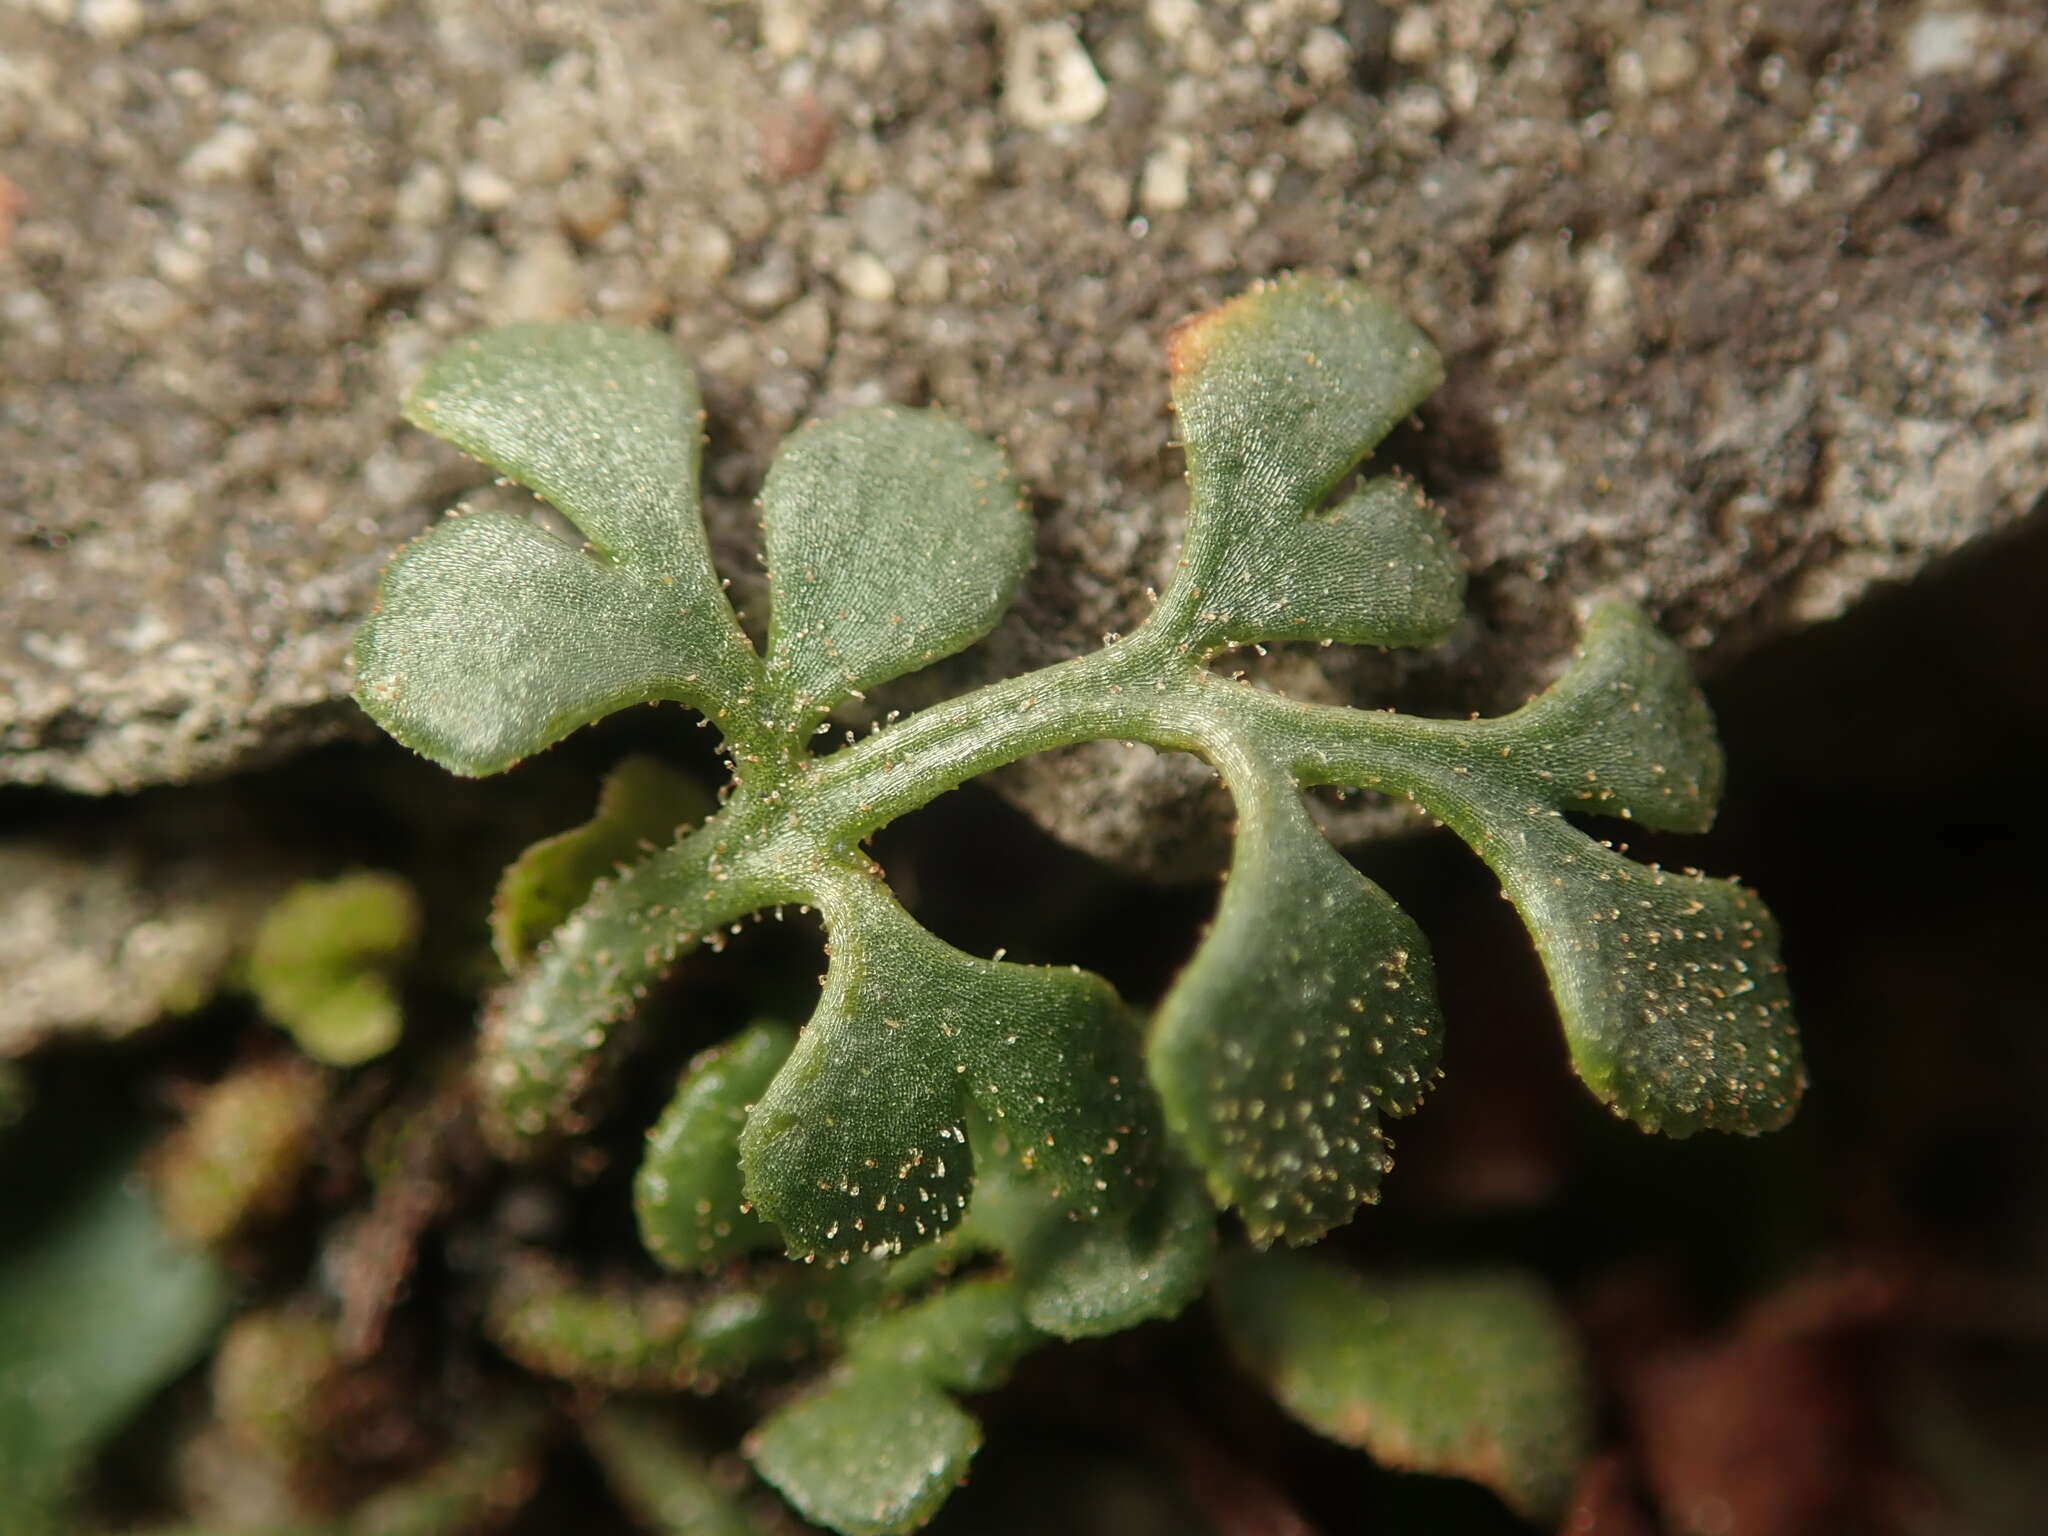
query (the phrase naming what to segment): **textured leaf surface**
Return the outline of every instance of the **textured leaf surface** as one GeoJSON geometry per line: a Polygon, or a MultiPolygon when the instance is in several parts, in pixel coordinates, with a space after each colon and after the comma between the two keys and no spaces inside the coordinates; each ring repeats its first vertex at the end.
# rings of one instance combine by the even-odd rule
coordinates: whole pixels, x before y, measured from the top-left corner
{"type": "Polygon", "coordinates": [[[839,700],[954,653],[989,632],[1005,610],[1031,558],[1030,523],[1001,451],[940,411],[877,407],[849,412],[805,428],[785,444],[766,478],[762,500],[771,600],[769,678],[800,710],[802,728],[839,700]]]}
{"type": "Polygon", "coordinates": [[[1760,898],[1735,882],[1669,872],[1633,862],[1545,812],[1503,829],[1480,847],[1529,928],[1557,1001],[1575,1069],[1597,1097],[1645,1129],[1681,1137],[1702,1129],[1755,1133],[1776,1128],[1789,1119],[1804,1088],[1804,1066],[1774,920],[1760,898]]]}
{"type": "Polygon", "coordinates": [[[418,901],[408,882],[389,872],[361,871],[326,882],[306,882],[292,888],[266,915],[256,935],[248,964],[249,984],[263,1012],[292,1035],[309,1055],[332,1066],[354,1066],[384,1053],[398,1043],[403,1023],[395,982],[417,945],[421,920],[418,901]]]}
{"type": "Polygon", "coordinates": [[[1290,1413],[1325,1436],[1365,1450],[1389,1467],[1464,1477],[1487,1485],[1525,1517],[1542,1523],[1556,1520],[1589,1448],[1592,1388],[1579,1346],[1561,1309],[1535,1281],[1514,1274],[1366,1279],[1324,1260],[1289,1254],[1239,1254],[1219,1267],[1214,1298],[1226,1339],[1240,1366],[1261,1380],[1290,1413]]]}
{"type": "Polygon", "coordinates": [[[1328,512],[1311,512],[1267,539],[1236,544],[1204,590],[1201,608],[1216,638],[1235,643],[1308,640],[1391,646],[1425,646],[1448,636],[1462,612],[1464,574],[1452,551],[1441,516],[1415,485],[1395,475],[1370,479],[1328,512]]]}
{"type": "Polygon", "coordinates": [[[694,378],[670,344],[654,335],[600,326],[514,326],[460,341],[439,358],[408,402],[409,418],[534,490],[571,518],[592,547],[573,550],[521,517],[496,511],[453,516],[401,552],[384,575],[377,609],[359,632],[356,648],[357,695],[366,710],[396,738],[458,773],[493,773],[611,711],[647,699],[681,699],[717,715],[744,693],[758,670],[713,569],[698,508],[699,410],[694,378]]]}
{"type": "Polygon", "coordinates": [[[1368,481],[1336,508],[1319,510],[1340,481],[1442,381],[1441,363],[1432,345],[1391,303],[1354,284],[1298,275],[1279,284],[1263,284],[1175,329],[1170,352],[1173,395],[1186,455],[1191,498],[1182,572],[1168,598],[1167,619],[1199,644],[1306,638],[1386,645],[1423,645],[1446,636],[1459,617],[1464,579],[1436,515],[1414,488],[1390,476],[1368,481]]]}
{"type": "Polygon", "coordinates": [[[747,1193],[758,1210],[781,1228],[794,1256],[842,1256],[879,1247],[897,1250],[935,1237],[958,1222],[972,1188],[973,1160],[966,1130],[969,1109],[1003,1130],[1018,1159],[1066,1209],[1088,1216],[1130,1204],[1151,1172],[1151,1107],[1138,1060],[1134,1027],[1108,984],[1076,968],[1031,967],[978,959],[953,949],[916,924],[879,885],[864,884],[826,911],[831,955],[821,1003],[787,1063],[756,1106],[740,1139],[747,1193]]]}
{"type": "Polygon", "coordinates": [[[408,420],[534,491],[568,516],[600,552],[658,566],[704,590],[718,590],[698,509],[698,472],[701,455],[701,409],[695,377],[673,345],[653,332],[604,325],[529,323],[511,325],[458,340],[437,356],[405,403],[408,420]]]}
{"type": "Polygon", "coordinates": [[[355,653],[357,697],[366,711],[397,739],[453,771],[474,776],[499,772],[584,725],[633,704],[676,698],[710,707],[693,638],[668,587],[572,549],[526,519],[501,511],[457,512],[402,551],[383,575],[378,607],[359,632],[355,653]]]}
{"type": "Polygon", "coordinates": [[[1007,1379],[1018,1361],[1042,1340],[1025,1316],[1015,1283],[1008,1278],[985,1277],[953,1282],[929,1296],[862,1329],[853,1340],[848,1359],[859,1369],[906,1369],[935,1384],[959,1393],[991,1391],[1007,1379]]]}
{"type": "Polygon", "coordinates": [[[755,1106],[740,1140],[745,1189],[754,1207],[781,1229],[792,1257],[843,1257],[877,1248],[899,1250],[934,1238],[957,1222],[971,1195],[973,1169],[957,1075],[937,1057],[961,1027],[946,995],[924,996],[925,965],[905,966],[886,938],[854,935],[836,932],[823,997],[787,1064],[755,1106]]]}
{"type": "Polygon", "coordinates": [[[1735,883],[1643,865],[1577,831],[1561,813],[1590,812],[1671,830],[1697,831],[1712,822],[1723,766],[1706,703],[1689,679],[1681,653],[1632,608],[1614,603],[1595,611],[1574,665],[1545,693],[1511,716],[1472,722],[1413,722],[1453,766],[1417,793],[1483,856],[1524,919],[1545,966],[1577,1072],[1600,1099],[1644,1128],[1681,1137],[1702,1129],[1753,1133],[1776,1128],[1790,1117],[1804,1088],[1804,1068],[1774,921],[1759,897],[1735,883]]]}
{"type": "Polygon", "coordinates": [[[487,1001],[476,1073],[484,1130],[506,1157],[528,1156],[560,1134],[586,1128],[617,1055],[620,1030],[648,989],[681,954],[736,919],[778,899],[758,882],[731,874],[724,826],[716,818],[681,840],[638,861],[604,884],[602,896],[579,907],[511,983],[487,1001]]]}
{"type": "Polygon", "coordinates": [[[1178,1314],[1203,1292],[1216,1247],[1215,1215],[1196,1176],[1178,1169],[1171,1171],[1134,1211],[1088,1223],[1040,1219],[1011,1252],[1025,1317],[1036,1329],[1066,1339],[1101,1336],[1178,1314]]]}
{"type": "Polygon", "coordinates": [[[1004,1278],[979,1278],[951,1284],[858,1332],[838,1370],[764,1422],[749,1440],[748,1453],[757,1470],[808,1517],[848,1536],[911,1531],[928,1521],[962,1478],[982,1436],[978,1424],[952,1401],[947,1391],[982,1392],[1002,1385],[1017,1361],[1042,1338],[1026,1320],[1015,1285],[1004,1278]]]}
{"type": "Polygon", "coordinates": [[[982,1439],[978,1424],[943,1391],[912,1370],[877,1367],[848,1373],[801,1397],[765,1421],[750,1438],[746,1449],[757,1471],[809,1519],[846,1536],[895,1536],[924,1526],[962,1479],[982,1439]]]}
{"type": "Polygon", "coordinates": [[[766,1021],[755,1024],[691,1062],[677,1093],[649,1135],[647,1150],[634,1180],[634,1203],[642,1242],[656,1260],[671,1269],[701,1268],[748,1251],[781,1245],[777,1232],[745,1208],[739,1157],[739,1139],[751,1106],[760,1098],[796,1043],[794,1029],[766,1021]]]}
{"type": "Polygon", "coordinates": [[[1383,891],[1355,871],[1323,838],[1292,785],[1246,770],[1228,775],[1239,805],[1239,828],[1232,866],[1212,928],[1161,1004],[1154,1021],[1148,1057],[1170,1129],[1204,1172],[1215,1199],[1239,1209],[1255,1242],[1311,1242],[1373,1198],[1391,1159],[1382,1119],[1415,1109],[1437,1071],[1441,1035],[1430,952],[1419,930],[1383,891]]]}
{"type": "MultiPolygon", "coordinates": [[[[23,1227],[17,1206],[0,1213],[0,1484],[10,1529],[34,1530],[54,1518],[70,1484],[90,1456],[158,1389],[188,1366],[210,1340],[229,1306],[228,1279],[213,1263],[174,1242],[128,1158],[119,1158],[61,1193],[45,1219],[23,1227]]],[[[16,1143],[8,1149],[18,1159],[35,1150],[16,1143]]]]}
{"type": "Polygon", "coordinates": [[[638,754],[622,759],[605,778],[592,820],[529,846],[505,871],[496,890],[490,921],[494,951],[508,973],[524,965],[542,939],[562,923],[599,882],[627,862],[668,843],[693,824],[700,823],[713,809],[712,797],[696,780],[650,756],[638,754]]]}
{"type": "Polygon", "coordinates": [[[1551,808],[1630,819],[1659,830],[1698,833],[1711,825],[1723,782],[1723,761],[1706,701],[1691,680],[1683,652],[1627,604],[1608,603],[1594,611],[1572,664],[1552,687],[1513,714],[1459,727],[1476,752],[1471,767],[1551,808]]]}

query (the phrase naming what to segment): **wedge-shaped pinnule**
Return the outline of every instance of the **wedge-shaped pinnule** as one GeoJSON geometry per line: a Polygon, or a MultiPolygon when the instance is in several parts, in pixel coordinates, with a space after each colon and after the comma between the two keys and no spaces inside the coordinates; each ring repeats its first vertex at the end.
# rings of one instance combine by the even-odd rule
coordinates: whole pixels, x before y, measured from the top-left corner
{"type": "Polygon", "coordinates": [[[1215,1216],[1197,1184],[1190,1179],[1161,1188],[1138,1210],[1092,1228],[1075,1224],[1041,1230],[1038,1242],[1018,1259],[1018,1278],[1031,1324],[1064,1340],[1104,1336],[1153,1320],[1175,1317],[1202,1293],[1215,1249],[1215,1216]]]}
{"type": "Polygon", "coordinates": [[[789,728],[806,730],[830,706],[862,690],[924,667],[982,638],[1003,615],[1029,562],[1032,546],[1030,523],[1002,451],[940,411],[885,406],[854,410],[804,428],[781,449],[762,488],[762,512],[771,597],[767,666],[770,695],[793,710],[789,728]]]}
{"type": "MultiPolygon", "coordinates": [[[[1048,1334],[1067,1339],[1101,1336],[1181,1313],[1204,1289],[1216,1249],[1216,1218],[1197,1176],[1176,1164],[1135,1208],[1091,1222],[1074,1222],[1041,1202],[1022,1222],[1013,1218],[997,1247],[1009,1258],[1027,1321],[1048,1334]]],[[[976,1193],[973,1218],[978,1222],[991,1197],[993,1180],[983,1171],[976,1193]]]]}
{"type": "Polygon", "coordinates": [[[1219,1266],[1214,1301],[1224,1335],[1240,1366],[1262,1381],[1290,1414],[1328,1438],[1366,1450],[1390,1468],[1469,1478],[1490,1487],[1525,1518],[1553,1527],[1590,1448],[1593,1390],[1582,1351],[1560,1306],[1533,1278],[1509,1272],[1368,1277],[1309,1255],[1240,1253],[1219,1266]]]}
{"type": "Polygon", "coordinates": [[[997,1278],[959,1281],[860,1332],[836,1371],[763,1422],[745,1448],[757,1471],[808,1518],[846,1536],[894,1536],[924,1526],[961,1480],[982,1439],[980,1426],[949,1394],[991,1391],[1007,1378],[1018,1359],[1041,1339],[1024,1317],[1011,1281],[997,1278]]]}
{"type": "Polygon", "coordinates": [[[1571,665],[1553,686],[1508,716],[1460,724],[1456,729],[1476,750],[1469,762],[1473,775],[1516,786],[1522,794],[1550,808],[1626,819],[1661,831],[1700,832],[1711,826],[1721,793],[1724,765],[1708,705],[1690,677],[1684,654],[1631,605],[1611,601],[1594,609],[1571,665]]]}
{"type": "Polygon", "coordinates": [[[699,508],[700,413],[694,376],[668,341],[647,333],[590,325],[517,325],[459,341],[439,356],[407,403],[408,418],[533,490],[569,517],[589,543],[576,550],[521,516],[501,511],[458,512],[400,552],[382,578],[376,610],[358,634],[356,696],[373,718],[400,741],[458,773],[492,774],[620,707],[650,700],[681,700],[724,722],[758,677],[758,665],[713,571],[699,508]]]}
{"type": "Polygon", "coordinates": [[[1035,967],[978,959],[951,948],[918,925],[879,884],[863,883],[823,904],[831,949],[823,996],[792,1055],[755,1106],[740,1141],[748,1194],[758,1211],[782,1229],[792,1255],[841,1257],[876,1248],[901,1249],[953,1227],[966,1207],[973,1182],[969,1111],[1004,1130],[1018,1162],[1071,1212],[1088,1218],[1128,1206],[1152,1175],[1152,1115],[1133,1028],[1113,988],[1078,968],[1035,967]]]}
{"type": "Polygon", "coordinates": [[[1323,504],[1347,474],[1443,380],[1436,349],[1392,304],[1355,285],[1302,276],[1261,286],[1176,328],[1168,357],[1191,491],[1182,565],[1156,622],[1178,630],[1195,648],[1296,638],[1403,647],[1431,643],[1447,635],[1459,617],[1465,580],[1437,516],[1416,488],[1391,474],[1367,480],[1333,509],[1323,504]]]}
{"type": "Polygon", "coordinates": [[[1149,1045],[1149,1063],[1169,1128],[1205,1174],[1216,1202],[1238,1208],[1255,1243],[1314,1241],[1373,1198],[1391,1159],[1382,1120],[1414,1110],[1436,1075],[1442,1037],[1430,952],[1420,931],[1386,894],[1352,868],[1323,838],[1290,780],[1249,767],[1225,772],[1239,806],[1239,825],[1233,861],[1213,926],[1158,1009],[1149,1045]]]}
{"type": "Polygon", "coordinates": [[[1645,1129],[1681,1137],[1703,1129],[1754,1133],[1778,1128],[1790,1118],[1804,1089],[1805,1072],[1774,920],[1759,897],[1732,881],[1678,874],[1640,864],[1602,846],[1548,812],[1502,830],[1481,849],[1527,925],[1549,976],[1576,1071],[1597,1097],[1645,1129]]]}
{"type": "Polygon", "coordinates": [[[1645,866],[1588,837],[1562,818],[1564,811],[1595,812],[1669,830],[1702,831],[1712,820],[1721,780],[1721,759],[1705,702],[1689,681],[1679,652],[1633,610],[1615,604],[1596,611],[1575,664],[1548,690],[1514,715],[1441,727],[1445,739],[1461,742],[1462,765],[1419,796],[1487,861],[1522,916],[1546,970],[1577,1072],[1599,1099],[1646,1129],[1680,1137],[1702,1129],[1758,1133],[1788,1120],[1804,1088],[1804,1070],[1773,918],[1759,898],[1736,883],[1645,866]]]}
{"type": "Polygon", "coordinates": [[[992,1392],[1007,1379],[1018,1361],[1043,1340],[1024,1315],[1012,1278],[984,1275],[955,1280],[898,1311],[883,1315],[859,1328],[847,1350],[847,1361],[858,1367],[889,1367],[909,1370],[949,1390],[966,1393],[992,1392]]]}
{"type": "Polygon", "coordinates": [[[737,1145],[751,1105],[759,1099],[794,1047],[795,1031],[777,1022],[758,1022],[694,1059],[677,1092],[652,1131],[634,1183],[634,1205],[643,1244],[657,1261],[671,1269],[700,1269],[754,1249],[781,1247],[777,1233],[746,1208],[737,1145]]]}
{"type": "Polygon", "coordinates": [[[983,1439],[980,1425],[944,1391],[916,1373],[877,1367],[829,1383],[801,1397],[764,1422],[748,1441],[748,1453],[757,1471],[808,1519],[846,1536],[897,1536],[924,1527],[962,1480],[983,1439]]]}

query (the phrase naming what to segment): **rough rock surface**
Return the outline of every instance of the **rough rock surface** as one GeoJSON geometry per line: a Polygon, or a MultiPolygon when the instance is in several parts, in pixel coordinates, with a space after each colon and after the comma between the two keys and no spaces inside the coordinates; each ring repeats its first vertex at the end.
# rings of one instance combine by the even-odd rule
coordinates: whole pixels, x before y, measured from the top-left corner
{"type": "Polygon", "coordinates": [[[24,1054],[54,1036],[77,1035],[118,1038],[170,1014],[189,1012],[216,992],[285,877],[250,850],[234,855],[233,822],[216,814],[193,831],[166,838],[131,815],[89,837],[15,839],[0,844],[0,1061],[24,1054]]]}
{"type": "MultiPolygon", "coordinates": [[[[941,400],[1006,440],[1041,506],[1041,562],[1012,621],[952,681],[1069,654],[1134,621],[1171,558],[1181,491],[1164,408],[1163,335],[1174,320],[1279,268],[1356,270],[1395,293],[1445,349],[1451,382],[1393,448],[1438,495],[1475,574],[1472,621],[1428,658],[1285,658],[1301,687],[1429,709],[1500,708],[1556,667],[1587,595],[1630,591],[1710,657],[1819,618],[2026,514],[2048,485],[2048,33],[2027,1],[1642,5],[1633,0],[1382,5],[1363,0],[1164,1],[1085,8],[940,0],[770,0],[760,5],[355,0],[0,0],[0,778],[99,792],[214,773],[355,725],[344,699],[346,643],[382,558],[477,475],[395,419],[396,394],[439,340],[489,320],[586,313],[671,327],[706,373],[719,538],[746,590],[749,498],[775,442],[803,417],[863,399],[941,400]]],[[[1140,752],[1108,748],[1040,760],[1003,776],[1010,791],[1083,847],[1161,869],[1206,851],[1185,810],[1205,775],[1140,752]]]]}

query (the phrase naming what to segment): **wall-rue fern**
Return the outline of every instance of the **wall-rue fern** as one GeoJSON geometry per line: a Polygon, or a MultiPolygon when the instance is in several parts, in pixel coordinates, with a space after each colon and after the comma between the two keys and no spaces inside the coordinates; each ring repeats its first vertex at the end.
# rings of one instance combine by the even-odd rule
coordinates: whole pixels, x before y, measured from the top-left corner
{"type": "Polygon", "coordinates": [[[743,634],[710,559],[697,499],[701,417],[693,375],[663,338],[599,325],[516,326],[457,343],[410,398],[409,418],[545,497],[584,534],[579,549],[502,510],[455,514],[397,556],[356,645],[357,697],[393,736],[458,773],[491,774],[626,704],[667,699],[699,709],[723,735],[733,782],[708,817],[640,769],[609,793],[628,812],[514,866],[496,921],[512,979],[487,1009],[480,1082],[493,1140],[515,1157],[583,1127],[599,1102],[617,1028],[676,958],[757,911],[797,903],[822,914],[831,956],[816,1013],[802,1031],[759,1025],[696,1063],[655,1133],[635,1191],[643,1235],[662,1263],[691,1270],[759,1248],[839,1261],[931,1243],[1001,1255],[1001,1277],[957,1284],[853,1338],[838,1376],[760,1431],[756,1461],[810,1513],[845,1530],[905,1530],[927,1515],[979,1435],[946,1393],[987,1386],[1035,1336],[1096,1333],[1180,1308],[1205,1284],[1217,1205],[1238,1212],[1254,1244],[1312,1242],[1374,1198],[1391,1161],[1386,1121],[1413,1112],[1439,1073],[1440,1030],[1429,943],[1404,912],[1324,841],[1302,799],[1316,785],[1408,796],[1474,847],[1522,914],[1549,975],[1577,1072],[1602,1100],[1646,1129],[1764,1131],[1791,1114],[1803,1076],[1770,914],[1737,884],[1643,866],[1575,828],[1567,813],[1615,816],[1674,832],[1708,825],[1722,774],[1711,722],[1676,650],[1626,606],[1594,612],[1575,663],[1549,691],[1507,717],[1452,722],[1302,703],[1216,670],[1231,648],[1292,640],[1407,647],[1442,640],[1459,620],[1463,579],[1437,513],[1408,481],[1350,474],[1441,380],[1437,353],[1392,306],[1354,284],[1303,277],[1262,286],[1175,331],[1169,360],[1191,495],[1176,576],[1139,629],[1096,652],[946,700],[824,755],[811,750],[834,706],[975,642],[1002,616],[1030,557],[1029,523],[1001,453],[939,410],[860,409],[803,429],[784,446],[761,493],[771,609],[763,651],[743,634]],[[1094,975],[965,955],[919,925],[862,847],[870,833],[972,777],[1029,754],[1102,737],[1197,754],[1222,775],[1240,811],[1231,870],[1212,929],[1146,1025],[1094,975]],[[938,1432],[922,1474],[819,1470],[885,1396],[938,1432]],[[671,842],[604,877],[571,912],[560,895],[653,828],[686,822],[671,842]],[[930,1308],[971,1319],[977,1344],[948,1358],[917,1342],[930,1308]]]}

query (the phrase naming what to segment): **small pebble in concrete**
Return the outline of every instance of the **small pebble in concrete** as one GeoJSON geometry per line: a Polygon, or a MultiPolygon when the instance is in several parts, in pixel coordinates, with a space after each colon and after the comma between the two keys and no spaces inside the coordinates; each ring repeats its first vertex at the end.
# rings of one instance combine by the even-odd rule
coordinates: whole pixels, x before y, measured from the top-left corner
{"type": "Polygon", "coordinates": [[[1046,22],[1019,27],[1012,34],[1004,57],[1003,104],[1010,117],[1028,128],[1046,129],[1089,122],[1103,111],[1108,101],[1107,87],[1075,30],[1064,22],[1046,22]]]}

